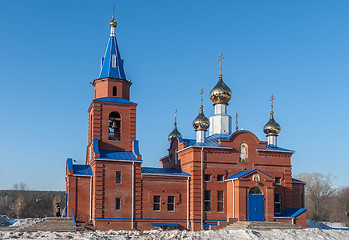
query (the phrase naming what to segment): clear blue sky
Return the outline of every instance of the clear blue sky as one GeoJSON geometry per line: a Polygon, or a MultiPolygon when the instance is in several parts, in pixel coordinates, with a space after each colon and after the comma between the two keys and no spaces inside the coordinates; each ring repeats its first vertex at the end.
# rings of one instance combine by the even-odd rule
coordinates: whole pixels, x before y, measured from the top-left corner
{"type": "Polygon", "coordinates": [[[16,1],[0,1],[0,95],[1,101],[0,134],[0,189],[10,189],[14,183],[26,182],[31,189],[54,190],[65,190],[65,164],[67,156],[84,163],[87,141],[87,110],[93,97],[93,88],[89,83],[98,77],[101,61],[108,39],[112,8],[116,3],[117,38],[127,77],[132,80],[131,100],[138,103],[137,122],[137,137],[144,160],[143,165],[160,167],[159,158],[166,154],[169,146],[166,135],[173,130],[173,108],[178,107],[178,129],[186,139],[196,137],[191,121],[198,115],[200,100],[200,88],[204,89],[204,111],[207,116],[213,115],[213,107],[208,95],[210,90],[217,82],[219,73],[217,60],[220,52],[224,53],[223,71],[224,79],[233,92],[228,111],[232,115],[239,111],[240,127],[253,132],[262,140],[267,140],[261,129],[269,117],[270,106],[268,101],[271,94],[275,95],[275,119],[280,123],[282,130],[279,136],[279,146],[295,150],[292,160],[294,174],[305,172],[331,173],[337,177],[336,186],[349,185],[349,160],[347,139],[349,135],[349,30],[349,1],[296,0],[292,1],[268,0],[212,1],[164,0],[74,1],[16,1]]]}

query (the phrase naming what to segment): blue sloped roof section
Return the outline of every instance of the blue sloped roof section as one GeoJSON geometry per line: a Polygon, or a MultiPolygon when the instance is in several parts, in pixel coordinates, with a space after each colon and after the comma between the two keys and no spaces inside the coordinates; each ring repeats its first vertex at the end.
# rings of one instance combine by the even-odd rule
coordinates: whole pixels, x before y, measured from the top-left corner
{"type": "Polygon", "coordinates": [[[123,151],[114,151],[104,150],[100,150],[100,158],[98,159],[103,159],[118,160],[122,160],[137,161],[141,161],[143,160],[138,160],[134,153],[133,152],[123,151]]]}
{"type": "Polygon", "coordinates": [[[292,218],[294,218],[298,216],[307,210],[306,208],[290,208],[284,211],[280,214],[275,214],[275,217],[292,218]]]}
{"type": "Polygon", "coordinates": [[[229,135],[223,134],[216,134],[206,137],[204,143],[196,143],[196,140],[194,139],[183,139],[183,141],[187,143],[187,146],[206,146],[221,147],[221,145],[219,143],[219,139],[226,139],[230,136],[229,135]]]}
{"type": "Polygon", "coordinates": [[[92,170],[91,165],[73,165],[73,175],[81,175],[92,176],[93,174],[92,170]]]}
{"type": "Polygon", "coordinates": [[[247,175],[255,171],[258,171],[273,179],[275,179],[269,175],[258,169],[253,169],[251,170],[242,171],[238,173],[227,178],[226,177],[226,181],[236,179],[238,179],[247,175]]]}
{"type": "Polygon", "coordinates": [[[121,58],[121,56],[118,48],[117,41],[115,36],[110,36],[104,57],[102,60],[102,67],[100,73],[99,78],[114,78],[125,79],[126,81],[126,76],[124,70],[123,61],[121,58]],[[116,61],[114,65],[113,63],[113,57],[115,62],[116,59],[116,61]]]}
{"type": "Polygon", "coordinates": [[[300,180],[293,178],[292,177],[292,182],[295,183],[299,183],[306,184],[306,183],[300,180]]]}
{"type": "Polygon", "coordinates": [[[121,103],[130,104],[137,104],[135,103],[122,98],[110,97],[104,97],[106,98],[101,98],[95,99],[92,101],[105,102],[121,103]]]}
{"type": "Polygon", "coordinates": [[[292,150],[284,148],[276,147],[268,145],[267,145],[265,149],[263,148],[256,148],[257,152],[258,150],[265,151],[275,151],[290,152],[294,152],[294,150],[292,150]]]}
{"type": "Polygon", "coordinates": [[[68,170],[73,170],[73,162],[72,158],[68,158],[67,160],[68,170]]]}
{"type": "Polygon", "coordinates": [[[178,169],[172,169],[160,168],[146,167],[142,167],[141,172],[144,174],[164,175],[184,176],[191,176],[191,175],[178,169]]]}
{"type": "Polygon", "coordinates": [[[99,153],[99,149],[98,138],[95,138],[94,136],[93,141],[93,152],[95,153],[99,153]]]}

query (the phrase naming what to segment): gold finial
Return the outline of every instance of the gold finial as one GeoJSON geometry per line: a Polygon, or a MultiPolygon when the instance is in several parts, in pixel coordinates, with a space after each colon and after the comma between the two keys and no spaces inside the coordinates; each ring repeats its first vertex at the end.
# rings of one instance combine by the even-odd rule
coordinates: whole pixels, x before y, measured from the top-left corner
{"type": "Polygon", "coordinates": [[[236,113],[236,117],[235,115],[236,123],[236,131],[238,131],[238,118],[239,116],[237,112],[236,113]]]}
{"type": "Polygon", "coordinates": [[[175,122],[176,124],[176,120],[177,108],[175,108],[174,117],[175,115],[175,122]]]}
{"type": "Polygon", "coordinates": [[[115,6],[113,6],[113,21],[115,18],[115,6]]]}
{"type": "Polygon", "coordinates": [[[270,100],[269,100],[271,103],[271,113],[273,113],[273,109],[274,105],[273,107],[273,102],[275,99],[275,98],[272,93],[270,100]]]}
{"type": "Polygon", "coordinates": [[[222,61],[224,58],[221,52],[219,58],[218,62],[220,63],[220,68],[219,66],[220,71],[220,75],[222,75],[222,61]]]}
{"type": "Polygon", "coordinates": [[[203,106],[203,94],[204,92],[202,88],[201,89],[200,93],[201,97],[201,106],[203,106]]]}

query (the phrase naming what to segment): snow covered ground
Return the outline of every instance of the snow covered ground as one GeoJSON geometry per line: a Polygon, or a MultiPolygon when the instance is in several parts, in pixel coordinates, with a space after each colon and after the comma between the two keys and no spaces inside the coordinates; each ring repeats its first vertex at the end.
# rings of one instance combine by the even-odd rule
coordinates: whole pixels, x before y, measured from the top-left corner
{"type": "MultiPolygon", "coordinates": [[[[261,239],[290,240],[296,239],[303,240],[319,240],[317,239],[325,240],[329,239],[334,240],[349,240],[349,229],[343,225],[336,223],[316,223],[312,221],[308,221],[308,229],[296,230],[282,230],[260,231],[246,229],[236,230],[201,231],[194,232],[188,231],[177,231],[179,230],[167,231],[154,230],[152,231],[115,231],[111,230],[107,232],[98,231],[94,232],[79,232],[69,233],[47,232],[36,232],[30,233],[26,232],[4,231],[0,231],[0,239],[25,239],[29,240],[34,239],[64,239],[62,240],[75,239],[85,240],[92,239],[112,239],[123,240],[140,239],[144,240],[157,239],[193,239],[197,240],[201,239],[208,240],[216,240],[214,239],[229,240],[261,239]]],[[[37,221],[38,220],[21,220],[21,223],[17,223],[18,226],[37,221]]]]}

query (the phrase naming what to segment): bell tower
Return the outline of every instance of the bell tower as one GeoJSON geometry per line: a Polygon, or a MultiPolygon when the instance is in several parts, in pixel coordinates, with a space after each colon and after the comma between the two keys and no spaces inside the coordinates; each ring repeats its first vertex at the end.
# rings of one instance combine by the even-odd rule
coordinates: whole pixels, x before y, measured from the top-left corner
{"type": "Polygon", "coordinates": [[[110,35],[104,57],[102,59],[100,73],[98,79],[94,80],[92,84],[94,88],[94,99],[91,104],[88,111],[89,119],[89,128],[88,135],[89,147],[93,140],[97,138],[99,150],[124,151],[132,151],[132,143],[136,138],[136,110],[137,104],[130,101],[130,91],[131,81],[127,80],[124,70],[123,62],[118,47],[116,37],[116,29],[117,25],[113,12],[113,18],[110,22],[110,35]]]}

